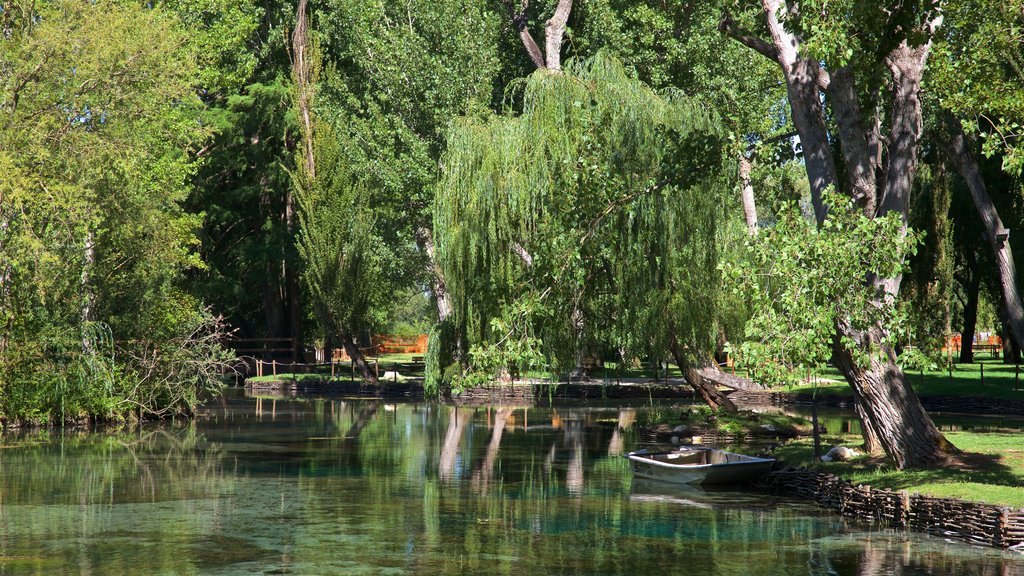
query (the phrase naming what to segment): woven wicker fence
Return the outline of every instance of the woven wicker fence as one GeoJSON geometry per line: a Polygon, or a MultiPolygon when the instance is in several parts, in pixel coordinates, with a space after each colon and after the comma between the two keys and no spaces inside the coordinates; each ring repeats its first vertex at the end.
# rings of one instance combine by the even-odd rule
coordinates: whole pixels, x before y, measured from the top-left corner
{"type": "Polygon", "coordinates": [[[907,529],[981,545],[1024,552],[1024,510],[946,498],[938,498],[883,489],[873,489],[868,485],[855,486],[850,482],[834,475],[802,469],[786,469],[770,473],[767,481],[768,485],[783,492],[811,499],[848,517],[879,523],[886,526],[907,529]]]}

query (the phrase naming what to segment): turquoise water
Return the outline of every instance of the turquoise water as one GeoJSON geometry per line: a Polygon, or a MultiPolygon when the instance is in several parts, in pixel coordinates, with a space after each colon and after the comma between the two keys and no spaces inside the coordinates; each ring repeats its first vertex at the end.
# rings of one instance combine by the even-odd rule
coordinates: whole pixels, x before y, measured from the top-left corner
{"type": "Polygon", "coordinates": [[[201,420],[166,424],[126,433],[46,433],[3,437],[0,452],[0,574],[612,574],[649,575],[672,574],[730,575],[749,574],[1024,574],[1024,557],[852,524],[804,503],[748,492],[712,492],[633,480],[622,455],[639,441],[630,428],[638,409],[611,407],[565,407],[550,409],[455,408],[443,405],[395,404],[362,400],[304,401],[235,398],[212,405],[201,420]]]}

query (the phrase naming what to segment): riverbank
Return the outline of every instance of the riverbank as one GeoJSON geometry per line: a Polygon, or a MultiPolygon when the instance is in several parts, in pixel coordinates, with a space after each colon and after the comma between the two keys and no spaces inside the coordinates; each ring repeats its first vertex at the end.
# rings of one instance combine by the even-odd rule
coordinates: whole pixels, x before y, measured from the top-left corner
{"type": "MultiPolygon", "coordinates": [[[[957,498],[1004,506],[1024,507],[1024,448],[1020,444],[1021,428],[1003,427],[975,431],[969,430],[944,432],[948,439],[963,451],[962,455],[950,462],[925,469],[896,470],[881,456],[866,456],[843,462],[820,462],[814,458],[812,441],[806,438],[799,438],[778,447],[775,451],[775,457],[789,465],[842,476],[855,484],[894,490],[906,490],[938,497],[957,498]]],[[[834,446],[859,446],[863,439],[858,435],[829,433],[822,440],[824,449],[834,446]]]]}

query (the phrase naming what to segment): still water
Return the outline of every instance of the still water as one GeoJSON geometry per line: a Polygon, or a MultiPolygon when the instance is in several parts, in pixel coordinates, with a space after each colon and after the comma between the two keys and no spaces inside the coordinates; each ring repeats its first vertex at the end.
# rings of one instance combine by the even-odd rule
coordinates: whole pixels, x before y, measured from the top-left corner
{"type": "Polygon", "coordinates": [[[50,433],[3,437],[0,453],[0,574],[583,574],[664,575],[817,574],[916,574],[999,575],[1024,574],[1024,557],[853,524],[801,502],[746,492],[712,492],[634,481],[622,455],[639,442],[630,425],[644,408],[570,406],[547,409],[458,408],[426,404],[395,404],[366,400],[283,400],[236,398],[213,404],[199,421],[151,426],[128,433],[50,433]]]}

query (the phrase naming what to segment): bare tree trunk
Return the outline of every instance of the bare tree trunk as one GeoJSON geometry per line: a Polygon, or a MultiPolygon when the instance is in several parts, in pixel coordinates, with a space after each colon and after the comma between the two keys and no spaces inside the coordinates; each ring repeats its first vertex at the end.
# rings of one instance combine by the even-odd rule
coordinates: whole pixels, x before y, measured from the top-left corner
{"type": "Polygon", "coordinates": [[[1008,314],[1005,302],[1001,302],[999,313],[1001,324],[1001,329],[1000,336],[1002,340],[1002,350],[1003,362],[1006,364],[1019,364],[1021,359],[1021,350],[1017,347],[1012,335],[1008,318],[1008,314]]]}
{"type": "Polygon", "coordinates": [[[979,271],[973,269],[969,284],[965,287],[967,294],[963,309],[963,324],[961,336],[961,346],[959,358],[959,363],[972,364],[974,360],[972,343],[975,337],[980,294],[981,278],[979,271]]]}
{"type": "Polygon", "coordinates": [[[869,150],[867,133],[863,125],[853,72],[848,66],[838,68],[832,73],[829,91],[832,107],[838,128],[843,156],[846,167],[849,191],[852,197],[862,209],[866,216],[873,217],[876,209],[876,180],[869,150]]]}
{"type": "Polygon", "coordinates": [[[312,183],[316,178],[316,172],[313,133],[313,114],[312,110],[313,88],[313,77],[314,71],[309,60],[309,52],[310,48],[307,19],[307,0],[299,0],[296,15],[296,24],[292,36],[292,69],[297,91],[298,106],[303,137],[305,168],[308,180],[312,183]]]}
{"type": "Polygon", "coordinates": [[[837,173],[828,139],[818,82],[821,66],[817,60],[799,57],[798,53],[799,43],[795,36],[784,28],[777,18],[782,0],[761,0],[768,26],[786,82],[789,101],[794,125],[798,132],[805,157],[805,165],[809,180],[816,220],[821,224],[828,214],[822,196],[826,189],[837,184],[837,173]]]}
{"type": "Polygon", "coordinates": [[[436,261],[434,244],[431,230],[425,226],[418,226],[415,231],[416,240],[419,247],[427,258],[427,267],[426,272],[431,291],[434,297],[439,322],[444,322],[451,316],[452,306],[443,273],[436,261]]]}
{"type": "Polygon", "coordinates": [[[1009,231],[1005,229],[996,209],[987,191],[986,185],[974,158],[967,148],[963,131],[956,122],[952,122],[954,134],[946,145],[946,151],[968,186],[975,207],[984,225],[985,234],[994,255],[999,276],[1001,292],[1006,306],[1007,322],[1017,348],[1024,348],[1024,308],[1017,285],[1015,264],[1008,239],[1009,231]]]}
{"type": "Polygon", "coordinates": [[[870,454],[877,454],[883,452],[883,447],[879,439],[875,428],[869,421],[870,416],[866,410],[864,404],[864,400],[860,398],[856,388],[853,388],[854,394],[854,409],[861,427],[864,450],[870,454]]]}
{"type": "Polygon", "coordinates": [[[559,0],[553,15],[545,24],[545,47],[546,57],[529,31],[527,25],[527,9],[529,5],[529,0],[521,0],[517,7],[516,0],[502,0],[508,9],[513,24],[528,55],[533,63],[538,69],[561,70],[561,48],[567,23],[572,7],[572,0],[559,0]]]}
{"type": "MultiPolygon", "coordinates": [[[[304,362],[304,349],[302,319],[304,315],[302,308],[299,278],[297,263],[294,258],[290,259],[286,258],[284,266],[285,288],[288,307],[290,334],[292,341],[292,362],[304,362]]],[[[294,199],[289,189],[286,193],[285,208],[285,216],[286,226],[290,237],[294,244],[295,238],[295,226],[294,199]]]]}
{"type": "Polygon", "coordinates": [[[674,360],[690,386],[698,393],[708,406],[715,410],[721,409],[730,412],[737,412],[736,405],[711,382],[703,377],[698,369],[688,357],[686,352],[682,348],[673,332],[669,337],[669,348],[674,360]]]}
{"type": "MultiPolygon", "coordinates": [[[[305,178],[311,185],[316,179],[316,162],[314,148],[313,105],[315,76],[317,73],[310,58],[311,47],[308,28],[307,10],[308,0],[299,0],[296,12],[296,24],[292,36],[292,73],[296,85],[297,101],[301,125],[305,178]]],[[[304,352],[302,328],[302,319],[303,315],[297,271],[286,259],[284,272],[286,295],[289,312],[290,335],[292,339],[292,361],[304,361],[304,352]]],[[[287,193],[285,201],[285,219],[288,232],[294,240],[295,231],[294,210],[294,200],[291,193],[287,193]]]]}
{"type": "Polygon", "coordinates": [[[517,7],[514,0],[502,0],[509,11],[512,22],[528,55],[533,63],[538,68],[545,68],[546,65],[543,53],[530,32],[527,25],[527,9],[529,4],[528,0],[523,0],[517,7]]]}
{"type": "Polygon", "coordinates": [[[81,292],[80,319],[80,326],[83,331],[82,336],[82,352],[87,355],[93,353],[90,340],[84,331],[87,324],[92,318],[92,310],[95,297],[91,284],[91,274],[95,264],[95,238],[94,233],[91,229],[87,232],[83,248],[82,267],[80,281],[81,292]]]}
{"type": "Polygon", "coordinates": [[[895,361],[895,356],[890,347],[883,343],[881,330],[875,329],[860,332],[843,323],[838,330],[840,336],[853,339],[861,350],[879,349],[883,356],[871,355],[866,367],[836,338],[835,358],[837,366],[843,373],[855,393],[863,427],[875,431],[877,440],[899,469],[928,466],[942,461],[956,450],[938,430],[922,406],[919,399],[895,361]]]}
{"type": "Polygon", "coordinates": [[[344,348],[353,363],[359,370],[364,380],[372,385],[378,385],[378,379],[375,371],[371,370],[362,353],[351,336],[346,332],[339,331],[339,337],[344,348]]]}
{"type": "Polygon", "coordinates": [[[750,177],[752,166],[751,161],[745,156],[741,155],[740,162],[740,175],[742,200],[745,218],[748,229],[748,233],[752,236],[758,235],[758,220],[754,192],[750,177]]]}
{"type": "Polygon", "coordinates": [[[557,71],[561,70],[561,47],[567,22],[572,6],[572,0],[559,0],[554,15],[546,22],[545,35],[546,67],[550,70],[557,71]]]}

